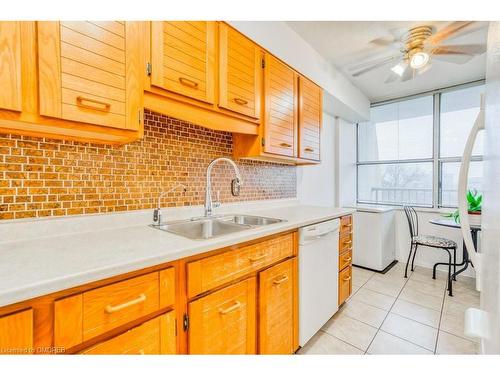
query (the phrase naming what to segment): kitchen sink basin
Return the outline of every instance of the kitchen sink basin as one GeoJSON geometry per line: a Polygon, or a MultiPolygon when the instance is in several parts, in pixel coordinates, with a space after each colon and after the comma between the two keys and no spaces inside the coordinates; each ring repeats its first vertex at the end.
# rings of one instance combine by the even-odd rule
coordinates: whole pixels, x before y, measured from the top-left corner
{"type": "Polygon", "coordinates": [[[273,224],[285,221],[284,220],[250,215],[245,215],[231,214],[231,215],[197,218],[187,220],[167,222],[161,225],[152,225],[154,228],[182,236],[190,239],[199,240],[207,239],[229,234],[250,229],[254,227],[273,224]]]}
{"type": "Polygon", "coordinates": [[[225,222],[230,222],[238,224],[248,225],[255,226],[260,226],[273,224],[278,223],[284,221],[280,219],[248,215],[241,215],[235,214],[237,215],[231,215],[223,216],[219,219],[225,222]]]}

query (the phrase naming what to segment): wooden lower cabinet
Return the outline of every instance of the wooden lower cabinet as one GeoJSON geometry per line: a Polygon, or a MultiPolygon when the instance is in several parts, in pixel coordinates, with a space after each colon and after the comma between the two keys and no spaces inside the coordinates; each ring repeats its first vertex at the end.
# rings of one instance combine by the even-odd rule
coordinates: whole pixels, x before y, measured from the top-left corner
{"type": "Polygon", "coordinates": [[[290,354],[294,353],[296,346],[294,330],[296,326],[297,314],[295,307],[294,301],[296,294],[297,288],[295,275],[297,266],[297,257],[283,262],[259,273],[259,354],[290,354]]]}
{"type": "Polygon", "coordinates": [[[6,316],[0,317],[0,354],[32,354],[33,344],[33,309],[23,311],[11,314],[6,316]]]}
{"type": "Polygon", "coordinates": [[[79,286],[8,306],[0,307],[0,354],[19,353],[49,353],[86,354],[291,354],[298,350],[298,261],[298,231],[289,231],[244,243],[234,245],[208,253],[159,265],[79,286]]]}
{"type": "Polygon", "coordinates": [[[170,312],[150,320],[122,334],[84,350],[81,354],[176,354],[175,311],[170,312]]]}
{"type": "Polygon", "coordinates": [[[340,218],[339,256],[339,263],[338,298],[339,306],[343,304],[352,293],[352,264],[353,242],[353,236],[352,232],[353,224],[352,215],[347,215],[340,218]]]}
{"type": "Polygon", "coordinates": [[[351,295],[352,289],[352,266],[348,266],[343,270],[339,273],[339,305],[340,305],[345,302],[346,299],[351,295]]]}
{"type": "Polygon", "coordinates": [[[189,354],[256,354],[256,278],[252,277],[207,295],[189,303],[189,319],[190,323],[189,330],[189,354]]]}

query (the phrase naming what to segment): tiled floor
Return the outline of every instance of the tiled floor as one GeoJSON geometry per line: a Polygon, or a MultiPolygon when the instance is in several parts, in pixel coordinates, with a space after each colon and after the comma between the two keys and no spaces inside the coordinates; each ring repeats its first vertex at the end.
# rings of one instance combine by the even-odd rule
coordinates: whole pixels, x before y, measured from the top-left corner
{"type": "Polygon", "coordinates": [[[461,276],[453,285],[454,297],[449,297],[446,291],[446,273],[440,272],[436,280],[432,280],[432,270],[418,267],[411,273],[407,279],[403,277],[405,264],[398,262],[386,275],[353,267],[353,294],[334,317],[298,352],[302,354],[478,354],[479,344],[463,335],[463,316],[466,308],[479,306],[479,294],[474,287],[474,279],[461,276]]]}

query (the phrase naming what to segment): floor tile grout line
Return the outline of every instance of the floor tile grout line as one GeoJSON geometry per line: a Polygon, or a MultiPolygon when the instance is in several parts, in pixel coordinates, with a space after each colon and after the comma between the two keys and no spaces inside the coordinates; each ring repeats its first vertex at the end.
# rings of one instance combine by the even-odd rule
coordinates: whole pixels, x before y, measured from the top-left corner
{"type": "Polygon", "coordinates": [[[342,339],[327,331],[322,329],[320,329],[320,331],[336,339],[341,341],[346,344],[359,350],[363,352],[364,352],[364,350],[342,339]]]}
{"type": "Polygon", "coordinates": [[[368,351],[370,347],[380,331],[381,331],[381,328],[384,323],[389,315],[391,310],[398,299],[407,282],[409,281],[409,277],[408,277],[394,301],[388,311],[385,317],[380,326],[367,347],[367,348],[364,354],[366,354],[368,351]]]}
{"type": "Polygon", "coordinates": [[[434,354],[436,354],[437,350],[437,348],[440,332],[441,323],[444,311],[444,306],[446,297],[447,289],[448,288],[445,288],[442,299],[441,310],[438,326],[438,332],[437,332],[435,344],[434,349],[434,354]]]}
{"type": "MultiPolygon", "coordinates": [[[[404,318],[418,323],[426,326],[430,328],[432,328],[438,330],[438,328],[430,325],[426,323],[424,323],[413,318],[408,317],[396,312],[390,311],[389,312],[395,315],[397,315],[404,318]]],[[[434,310],[432,311],[436,311],[436,312],[438,311],[434,310]]]]}
{"type": "Polygon", "coordinates": [[[390,335],[402,340],[420,348],[424,349],[432,354],[434,354],[432,350],[421,345],[413,342],[409,340],[399,336],[393,333],[385,331],[386,330],[380,329],[379,331],[390,335]]]}

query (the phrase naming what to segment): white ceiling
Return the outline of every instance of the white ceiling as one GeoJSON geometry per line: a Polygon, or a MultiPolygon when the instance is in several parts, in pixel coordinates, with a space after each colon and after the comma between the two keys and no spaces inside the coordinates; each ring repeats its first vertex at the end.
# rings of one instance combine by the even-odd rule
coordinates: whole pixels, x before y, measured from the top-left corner
{"type": "MultiPolygon", "coordinates": [[[[324,21],[295,21],[286,23],[326,59],[339,70],[373,102],[385,100],[423,92],[481,79],[485,78],[486,54],[476,56],[465,64],[459,65],[433,59],[431,69],[411,80],[404,82],[384,83],[390,71],[391,64],[385,65],[358,77],[352,77],[348,68],[360,63],[381,57],[393,55],[399,51],[398,47],[382,47],[369,42],[375,39],[384,37],[392,38],[391,30],[406,29],[419,25],[432,25],[437,32],[450,22],[441,21],[437,22],[401,21],[370,22],[324,21]]],[[[486,43],[487,37],[487,22],[477,22],[469,27],[471,32],[445,41],[443,44],[467,44],[486,43]]]]}

